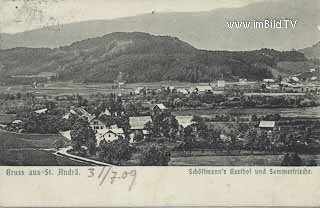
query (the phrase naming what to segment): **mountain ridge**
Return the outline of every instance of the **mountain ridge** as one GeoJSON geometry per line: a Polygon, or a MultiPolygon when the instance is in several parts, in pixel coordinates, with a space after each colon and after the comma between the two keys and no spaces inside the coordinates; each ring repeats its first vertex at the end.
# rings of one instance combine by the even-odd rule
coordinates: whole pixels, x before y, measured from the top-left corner
{"type": "Polygon", "coordinates": [[[2,40],[1,47],[5,49],[17,47],[45,47],[54,48],[70,44],[76,41],[97,37],[115,32],[144,32],[156,35],[167,35],[177,37],[181,40],[185,41],[198,48],[210,50],[254,50],[262,48],[273,48],[279,50],[290,50],[293,48],[299,49],[309,46],[320,39],[320,33],[317,20],[320,20],[320,2],[316,0],[308,0],[307,2],[302,0],[279,0],[254,3],[241,8],[222,8],[206,12],[191,12],[153,13],[115,19],[109,20],[100,20],[74,23],[40,29],[12,35],[3,35],[2,40]],[[230,20],[263,20],[269,18],[288,18],[299,21],[296,29],[284,30],[273,30],[269,29],[261,30],[233,30],[227,28],[226,22],[230,20]]]}
{"type": "Polygon", "coordinates": [[[53,72],[58,75],[58,79],[62,81],[91,82],[114,82],[121,71],[123,75],[123,79],[127,82],[148,82],[170,80],[193,82],[208,82],[223,78],[226,80],[234,81],[240,78],[246,78],[249,80],[258,80],[274,77],[271,69],[282,70],[277,68],[277,63],[285,61],[289,62],[302,61],[307,61],[302,53],[295,51],[287,51],[281,52],[270,49],[264,49],[252,51],[230,52],[232,51],[216,51],[200,50],[183,41],[175,37],[165,36],[157,36],[145,33],[138,32],[128,33],[118,32],[105,35],[101,37],[93,38],[76,42],[69,45],[53,49],[47,48],[18,48],[3,50],[0,51],[0,76],[4,80],[11,80],[12,76],[21,75],[36,75],[45,72],[53,72]]]}

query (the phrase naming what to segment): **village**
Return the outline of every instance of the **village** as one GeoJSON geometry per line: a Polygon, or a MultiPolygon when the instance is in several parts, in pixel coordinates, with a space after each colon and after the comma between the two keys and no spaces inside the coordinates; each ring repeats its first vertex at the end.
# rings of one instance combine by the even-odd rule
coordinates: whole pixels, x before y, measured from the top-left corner
{"type": "MultiPolygon", "coordinates": [[[[290,166],[290,161],[302,165],[317,165],[317,160],[313,155],[319,154],[320,146],[319,128],[320,124],[319,105],[320,85],[318,81],[319,72],[311,68],[309,72],[288,77],[251,82],[241,78],[238,82],[229,82],[222,80],[210,83],[195,84],[184,87],[165,84],[160,86],[146,85],[136,86],[132,88],[119,78],[110,94],[100,92],[83,95],[66,93],[57,95],[40,94],[45,85],[33,84],[34,91],[41,89],[38,93],[30,92],[14,92],[2,91],[0,95],[2,100],[1,109],[5,113],[0,116],[0,127],[2,132],[13,132],[19,135],[38,134],[42,135],[51,134],[58,136],[50,146],[55,148],[54,154],[64,157],[71,157],[94,164],[133,165],[159,165],[188,164],[190,158],[210,157],[206,165],[218,165],[222,162],[210,161],[220,156],[265,155],[286,155],[286,161],[277,161],[275,165],[286,163],[290,166]],[[304,161],[297,154],[308,155],[304,161]]],[[[2,149],[6,149],[4,143],[2,149]]]]}

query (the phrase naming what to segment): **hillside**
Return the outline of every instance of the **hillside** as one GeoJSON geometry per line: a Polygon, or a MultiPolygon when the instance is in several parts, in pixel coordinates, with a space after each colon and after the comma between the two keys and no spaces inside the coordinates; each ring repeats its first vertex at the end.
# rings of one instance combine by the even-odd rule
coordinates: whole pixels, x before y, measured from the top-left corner
{"type": "Polygon", "coordinates": [[[310,47],[305,48],[300,50],[300,52],[302,52],[307,58],[314,59],[320,59],[320,40],[319,42],[310,47]]]}
{"type": "Polygon", "coordinates": [[[0,76],[2,80],[10,80],[11,75],[35,75],[46,72],[57,72],[59,80],[71,80],[79,82],[113,82],[118,76],[121,70],[125,82],[146,82],[168,80],[172,80],[194,82],[207,82],[223,78],[227,80],[237,80],[240,78],[247,78],[250,80],[259,80],[272,77],[271,70],[277,70],[277,63],[282,62],[306,61],[304,55],[296,51],[284,52],[268,49],[244,52],[214,51],[199,50],[182,41],[177,38],[166,36],[156,36],[144,33],[113,33],[98,38],[94,38],[77,42],[67,46],[54,49],[44,48],[19,48],[4,50],[0,51],[0,76]]]}
{"type": "Polygon", "coordinates": [[[198,48],[210,50],[254,50],[262,48],[271,48],[279,50],[290,50],[294,48],[298,49],[307,47],[319,41],[320,33],[318,26],[320,19],[320,0],[267,0],[259,2],[253,3],[247,6],[239,8],[222,8],[206,12],[166,13],[153,13],[131,17],[122,18],[111,20],[95,20],[48,27],[41,29],[14,34],[2,34],[0,47],[4,49],[19,47],[31,47],[36,48],[45,47],[54,48],[71,44],[73,42],[101,36],[114,32],[133,32],[138,31],[158,35],[165,35],[172,36],[189,43],[198,48]],[[266,19],[290,19],[298,21],[296,29],[263,29],[259,30],[249,29],[228,29],[226,22],[232,20],[257,20],[262,21],[266,19]]]}

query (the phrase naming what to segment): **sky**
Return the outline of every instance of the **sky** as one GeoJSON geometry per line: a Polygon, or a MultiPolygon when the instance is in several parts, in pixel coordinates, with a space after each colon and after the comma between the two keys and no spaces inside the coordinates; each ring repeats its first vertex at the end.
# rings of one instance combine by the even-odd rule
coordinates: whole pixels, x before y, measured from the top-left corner
{"type": "Polygon", "coordinates": [[[0,33],[16,33],[55,25],[59,25],[73,22],[77,22],[89,20],[112,19],[148,13],[153,12],[187,12],[208,11],[223,7],[239,7],[262,0],[0,0],[0,33]]]}

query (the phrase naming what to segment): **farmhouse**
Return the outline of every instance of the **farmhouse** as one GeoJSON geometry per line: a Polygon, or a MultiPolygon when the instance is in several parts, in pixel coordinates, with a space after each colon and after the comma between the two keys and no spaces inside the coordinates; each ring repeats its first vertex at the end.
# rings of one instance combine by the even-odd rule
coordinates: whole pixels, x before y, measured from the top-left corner
{"type": "Polygon", "coordinates": [[[124,132],[122,128],[118,128],[116,129],[109,129],[105,131],[106,132],[100,134],[96,137],[97,139],[97,147],[103,139],[104,140],[107,142],[109,141],[109,142],[119,139],[120,135],[122,137],[126,136],[124,134],[124,132]]]}
{"type": "Polygon", "coordinates": [[[129,123],[131,128],[131,132],[130,137],[132,140],[133,141],[137,136],[141,136],[144,140],[150,134],[145,128],[145,124],[152,121],[151,116],[143,116],[139,117],[129,117],[129,123]]]}

